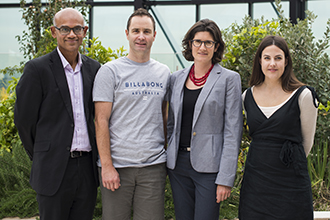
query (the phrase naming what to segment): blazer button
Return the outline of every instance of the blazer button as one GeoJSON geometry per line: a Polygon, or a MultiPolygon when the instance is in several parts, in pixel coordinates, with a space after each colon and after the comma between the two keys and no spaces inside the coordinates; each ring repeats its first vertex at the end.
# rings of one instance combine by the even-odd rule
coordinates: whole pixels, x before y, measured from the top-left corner
{"type": "Polygon", "coordinates": [[[193,132],[193,136],[197,135],[196,134],[196,132],[193,132]]]}
{"type": "Polygon", "coordinates": [[[71,147],[67,147],[66,150],[70,151],[71,149],[71,147]]]}

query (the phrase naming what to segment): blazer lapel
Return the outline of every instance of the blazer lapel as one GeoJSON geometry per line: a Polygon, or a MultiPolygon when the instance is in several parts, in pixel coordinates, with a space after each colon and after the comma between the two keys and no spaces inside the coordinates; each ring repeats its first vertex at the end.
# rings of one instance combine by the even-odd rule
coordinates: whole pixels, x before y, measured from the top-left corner
{"type": "Polygon", "coordinates": [[[194,127],[197,120],[200,114],[204,103],[212,89],[219,77],[220,77],[222,68],[219,64],[215,64],[199,96],[196,102],[194,112],[193,122],[192,127],[194,127]]]}
{"type": "Polygon", "coordinates": [[[88,121],[89,113],[90,109],[89,111],[88,101],[90,96],[91,98],[91,91],[92,93],[91,86],[93,84],[92,80],[93,82],[92,74],[88,74],[92,72],[90,68],[91,66],[87,63],[89,62],[87,58],[85,56],[81,55],[82,61],[82,66],[81,71],[83,83],[83,96],[84,102],[85,116],[88,121]]]}
{"type": "Polygon", "coordinates": [[[67,109],[69,114],[73,121],[73,113],[71,100],[70,96],[70,92],[68,86],[67,81],[62,63],[56,48],[52,53],[51,56],[51,60],[50,67],[52,71],[57,84],[60,92],[63,99],[63,102],[67,109]]]}
{"type": "MultiPolygon", "coordinates": [[[[178,91],[178,93],[176,97],[176,102],[180,103],[177,105],[173,105],[177,108],[174,109],[174,115],[178,116],[177,117],[176,120],[181,123],[182,115],[182,108],[183,100],[184,86],[190,70],[191,68],[190,66],[189,68],[185,68],[182,73],[178,75],[176,81],[175,79],[174,91],[178,91]]],[[[180,126],[181,128],[181,125],[180,126]]]]}

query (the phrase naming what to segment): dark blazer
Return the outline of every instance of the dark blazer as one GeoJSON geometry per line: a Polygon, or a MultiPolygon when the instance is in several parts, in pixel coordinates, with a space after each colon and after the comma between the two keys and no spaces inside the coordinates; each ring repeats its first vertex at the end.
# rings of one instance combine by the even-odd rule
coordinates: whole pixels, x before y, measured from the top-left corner
{"type": "MultiPolygon", "coordinates": [[[[237,165],[237,160],[242,134],[242,125],[243,121],[242,116],[241,85],[240,75],[233,71],[224,68],[218,64],[215,64],[196,102],[194,112],[192,128],[190,160],[192,166],[197,172],[206,173],[217,173],[216,184],[230,186],[234,183],[237,165]]],[[[171,74],[169,111],[168,122],[168,129],[167,168],[174,169],[176,165],[180,138],[182,114],[183,92],[184,86],[190,70],[190,67],[171,74]]]]}
{"type": "MultiPolygon", "coordinates": [[[[69,89],[61,60],[56,48],[54,51],[41,57],[34,59],[26,63],[23,73],[16,88],[17,97],[14,114],[15,122],[17,128],[24,147],[31,160],[33,161],[30,179],[30,183],[33,189],[39,194],[50,196],[54,195],[60,187],[67,165],[69,158],[74,129],[74,121],[69,89]]],[[[92,89],[95,76],[100,65],[97,61],[82,55],[82,65],[81,69],[83,84],[83,92],[84,106],[89,138],[92,149],[95,180],[98,186],[98,179],[96,162],[97,158],[97,150],[95,137],[94,114],[94,105],[92,101],[92,89]]]]}

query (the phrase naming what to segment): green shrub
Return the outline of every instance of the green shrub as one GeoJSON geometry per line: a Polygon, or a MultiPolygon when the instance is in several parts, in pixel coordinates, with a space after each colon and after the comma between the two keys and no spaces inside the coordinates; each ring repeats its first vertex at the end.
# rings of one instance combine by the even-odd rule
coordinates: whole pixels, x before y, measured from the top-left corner
{"type": "Polygon", "coordinates": [[[21,9],[22,13],[22,19],[27,27],[27,30],[23,30],[22,36],[16,36],[19,43],[21,45],[20,50],[23,54],[25,59],[26,58],[29,60],[47,53],[47,50],[44,49],[50,45],[54,45],[55,40],[48,36],[45,37],[45,31],[51,26],[53,22],[53,18],[56,12],[63,8],[67,7],[71,7],[76,8],[81,12],[84,17],[87,17],[88,8],[85,3],[85,0],[51,0],[47,1],[47,5],[44,7],[42,7],[42,0],[33,0],[31,5],[28,7],[26,7],[26,0],[20,0],[21,9]]]}
{"type": "Polygon", "coordinates": [[[20,143],[20,139],[18,135],[16,127],[14,123],[14,106],[16,98],[14,90],[16,86],[17,82],[18,79],[17,79],[13,77],[13,79],[10,83],[10,85],[7,90],[7,92],[8,96],[1,99],[0,102],[0,157],[3,156],[4,152],[11,152],[12,148],[12,146],[17,146],[18,143],[20,143]]]}
{"type": "Polygon", "coordinates": [[[18,141],[13,148],[12,153],[4,152],[2,156],[0,156],[0,218],[11,216],[25,217],[29,216],[33,216],[37,215],[38,211],[38,205],[36,199],[36,194],[29,184],[29,179],[31,164],[32,164],[25,151],[21,145],[18,141]]]}
{"type": "Polygon", "coordinates": [[[329,144],[330,142],[330,101],[328,101],[326,106],[325,106],[321,103],[319,107],[317,122],[316,133],[315,140],[321,142],[325,140],[328,140],[329,144]]]}
{"type": "Polygon", "coordinates": [[[330,144],[330,123],[329,125],[330,117],[330,101],[328,101],[327,106],[320,104],[319,109],[318,116],[318,120],[317,135],[314,144],[308,157],[308,169],[312,185],[313,196],[314,202],[314,210],[330,211],[330,162],[330,144]]]}
{"type": "Polygon", "coordinates": [[[296,25],[292,25],[289,18],[284,17],[279,0],[277,0],[276,5],[280,15],[279,17],[270,21],[260,19],[253,20],[249,17],[245,17],[241,25],[235,23],[223,31],[224,40],[227,46],[222,63],[224,67],[237,71],[241,75],[242,81],[242,91],[249,87],[249,81],[252,70],[253,60],[256,51],[259,44],[264,37],[268,35],[278,35],[284,37],[289,46],[292,58],[294,72],[298,79],[307,84],[315,88],[320,98],[321,102],[325,104],[329,100],[330,94],[330,67],[330,59],[325,50],[329,48],[330,32],[330,19],[327,23],[326,29],[324,33],[323,39],[316,41],[312,31],[312,24],[317,16],[307,10],[305,20],[298,20],[296,25]]]}

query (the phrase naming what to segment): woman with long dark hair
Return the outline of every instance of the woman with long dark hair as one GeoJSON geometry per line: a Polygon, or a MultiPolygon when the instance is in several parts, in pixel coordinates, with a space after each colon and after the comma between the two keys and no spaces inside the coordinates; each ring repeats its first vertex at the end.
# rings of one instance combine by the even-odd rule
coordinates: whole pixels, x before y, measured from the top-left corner
{"type": "Polygon", "coordinates": [[[239,220],[255,220],[259,219],[272,220],[313,220],[313,211],[311,185],[307,167],[307,156],[313,144],[316,124],[317,110],[316,94],[312,88],[305,85],[297,79],[293,73],[292,62],[288,46],[284,39],[278,36],[268,36],[263,39],[258,48],[254,59],[253,70],[250,81],[250,87],[242,95],[250,135],[252,139],[246,162],[240,196],[239,220]]]}

